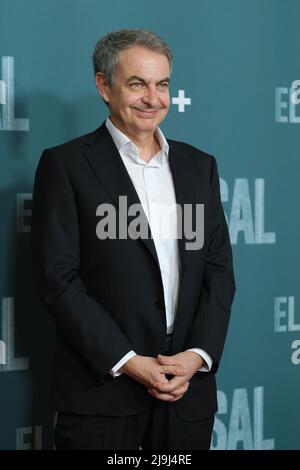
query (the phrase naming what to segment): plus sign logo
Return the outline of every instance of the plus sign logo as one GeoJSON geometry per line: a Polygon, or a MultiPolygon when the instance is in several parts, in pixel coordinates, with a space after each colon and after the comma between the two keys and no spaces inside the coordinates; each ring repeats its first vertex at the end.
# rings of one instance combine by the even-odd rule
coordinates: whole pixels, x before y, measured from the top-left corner
{"type": "Polygon", "coordinates": [[[14,57],[2,57],[2,80],[0,80],[0,104],[2,107],[2,111],[0,108],[0,130],[7,131],[29,131],[29,119],[25,118],[16,118],[14,109],[15,107],[14,82],[14,57]]]}
{"type": "Polygon", "coordinates": [[[172,104],[177,105],[178,105],[178,112],[185,112],[185,106],[190,105],[191,105],[191,98],[185,97],[185,90],[178,90],[178,96],[172,98],[172,104]]]}

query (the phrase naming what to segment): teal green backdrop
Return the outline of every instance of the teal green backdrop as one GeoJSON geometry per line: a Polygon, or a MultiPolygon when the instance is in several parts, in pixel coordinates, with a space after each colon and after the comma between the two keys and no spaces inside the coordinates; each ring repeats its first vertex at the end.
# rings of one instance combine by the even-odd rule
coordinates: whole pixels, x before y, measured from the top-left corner
{"type": "Polygon", "coordinates": [[[106,117],[108,111],[95,90],[91,59],[95,42],[109,31],[129,27],[152,29],[165,38],[173,51],[174,65],[171,86],[172,99],[183,95],[188,102],[180,107],[175,100],[167,117],[161,126],[167,137],[187,142],[215,156],[219,166],[223,207],[227,217],[234,254],[237,289],[223,360],[217,377],[219,409],[214,426],[212,449],[299,449],[300,332],[299,249],[300,104],[291,87],[293,82],[300,79],[299,45],[300,41],[300,2],[296,0],[191,0],[181,1],[111,0],[0,0],[0,259],[0,449],[51,449],[52,419],[48,406],[54,327],[37,296],[32,276],[29,246],[32,184],[36,167],[42,150],[95,129],[106,117]]]}

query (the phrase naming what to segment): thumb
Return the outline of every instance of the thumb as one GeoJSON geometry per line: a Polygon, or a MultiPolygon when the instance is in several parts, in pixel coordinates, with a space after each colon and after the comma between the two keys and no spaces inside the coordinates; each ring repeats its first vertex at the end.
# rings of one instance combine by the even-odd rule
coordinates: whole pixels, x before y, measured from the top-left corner
{"type": "Polygon", "coordinates": [[[158,354],[157,359],[160,364],[173,364],[174,362],[174,361],[171,357],[162,355],[160,354],[158,354]]]}

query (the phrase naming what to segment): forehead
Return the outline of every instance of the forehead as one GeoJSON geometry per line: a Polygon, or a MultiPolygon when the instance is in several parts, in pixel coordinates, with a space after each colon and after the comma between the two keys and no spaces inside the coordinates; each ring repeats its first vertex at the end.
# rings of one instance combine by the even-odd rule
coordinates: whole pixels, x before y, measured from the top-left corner
{"type": "Polygon", "coordinates": [[[145,74],[149,76],[159,75],[168,76],[170,72],[170,68],[168,59],[166,55],[160,52],[151,50],[145,47],[139,46],[133,46],[119,53],[119,66],[118,68],[121,75],[138,75],[145,74]]]}

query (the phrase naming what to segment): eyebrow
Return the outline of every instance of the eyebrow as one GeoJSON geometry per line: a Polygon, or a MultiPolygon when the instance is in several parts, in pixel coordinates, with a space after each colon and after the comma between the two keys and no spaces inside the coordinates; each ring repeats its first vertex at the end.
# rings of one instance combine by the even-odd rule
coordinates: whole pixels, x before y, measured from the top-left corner
{"type": "MultiPolygon", "coordinates": [[[[132,81],[132,80],[136,80],[141,82],[144,83],[148,83],[142,78],[134,75],[132,76],[125,81],[128,83],[132,81]]],[[[158,82],[155,83],[158,84],[159,84],[163,82],[167,82],[169,83],[171,78],[167,77],[163,79],[158,81],[158,82]]]]}

